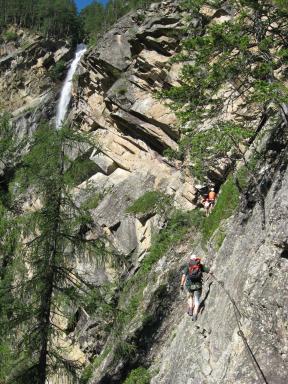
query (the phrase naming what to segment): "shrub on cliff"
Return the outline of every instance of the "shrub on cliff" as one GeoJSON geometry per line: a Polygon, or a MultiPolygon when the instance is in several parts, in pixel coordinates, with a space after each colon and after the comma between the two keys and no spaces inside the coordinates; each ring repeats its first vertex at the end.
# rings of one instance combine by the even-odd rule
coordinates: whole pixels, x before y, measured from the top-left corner
{"type": "Polygon", "coordinates": [[[288,13],[287,1],[282,0],[276,1],[230,1],[228,12],[224,1],[186,0],[184,5],[190,13],[192,19],[196,18],[200,21],[196,27],[189,27],[188,36],[183,43],[182,52],[174,57],[174,61],[182,63],[181,84],[173,86],[168,90],[162,92],[161,97],[170,99],[170,105],[181,121],[185,136],[181,148],[182,152],[191,152],[192,168],[198,176],[207,170],[216,157],[225,157],[230,148],[237,151],[241,158],[240,145],[247,144],[249,137],[253,139],[257,126],[248,123],[259,114],[260,122],[268,116],[271,108],[277,109],[286,125],[288,116],[286,105],[288,98],[288,89],[286,85],[286,74],[285,67],[288,54],[288,45],[285,37],[288,32],[286,20],[288,13]],[[221,6],[226,19],[220,21],[212,16],[221,6]],[[210,10],[210,17],[206,13],[204,6],[208,6],[210,10]]]}
{"type": "Polygon", "coordinates": [[[124,382],[124,384],[149,384],[150,382],[150,375],[148,371],[148,370],[143,367],[138,367],[140,368],[135,369],[132,371],[124,382]]]}

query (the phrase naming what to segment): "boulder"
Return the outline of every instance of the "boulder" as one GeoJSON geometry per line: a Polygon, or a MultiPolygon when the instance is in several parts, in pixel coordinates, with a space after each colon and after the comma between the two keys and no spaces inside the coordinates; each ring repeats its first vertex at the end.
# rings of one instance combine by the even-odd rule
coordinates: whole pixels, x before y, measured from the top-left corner
{"type": "Polygon", "coordinates": [[[92,216],[97,224],[103,227],[107,227],[114,231],[121,225],[126,210],[132,203],[134,201],[141,196],[147,191],[153,189],[155,177],[144,172],[138,172],[133,174],[121,183],[115,186],[112,192],[104,198],[96,209],[92,210],[92,216]]]}
{"type": "Polygon", "coordinates": [[[102,40],[99,47],[98,47],[96,55],[98,56],[98,60],[105,65],[104,63],[108,63],[109,66],[111,66],[117,70],[122,71],[126,70],[130,63],[131,57],[131,45],[127,38],[124,34],[119,33],[112,31],[105,35],[105,39],[102,40]]]}
{"type": "Polygon", "coordinates": [[[116,163],[111,159],[107,156],[102,153],[97,153],[97,150],[93,150],[95,151],[91,154],[90,159],[91,160],[98,166],[100,171],[105,174],[108,175],[109,175],[115,171],[117,167],[116,163]]]}

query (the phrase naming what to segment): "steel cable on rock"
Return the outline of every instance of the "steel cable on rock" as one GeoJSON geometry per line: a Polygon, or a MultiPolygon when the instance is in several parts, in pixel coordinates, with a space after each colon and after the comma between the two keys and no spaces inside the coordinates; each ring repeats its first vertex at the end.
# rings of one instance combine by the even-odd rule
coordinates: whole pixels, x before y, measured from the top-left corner
{"type": "Polygon", "coordinates": [[[262,379],[265,384],[269,384],[256,358],[253,352],[243,331],[241,326],[240,317],[242,316],[240,311],[235,301],[225,287],[225,286],[223,281],[219,281],[214,275],[215,274],[210,273],[209,275],[215,280],[224,291],[228,297],[233,306],[234,314],[237,324],[238,330],[237,334],[241,337],[244,344],[249,357],[251,361],[257,376],[260,382],[262,382],[262,379]]]}

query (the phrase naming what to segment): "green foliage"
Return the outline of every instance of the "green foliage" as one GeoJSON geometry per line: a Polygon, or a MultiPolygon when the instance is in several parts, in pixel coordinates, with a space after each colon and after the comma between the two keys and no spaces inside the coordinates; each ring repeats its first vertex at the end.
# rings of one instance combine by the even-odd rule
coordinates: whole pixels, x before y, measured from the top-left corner
{"type": "Polygon", "coordinates": [[[229,176],[227,180],[223,186],[222,185],[221,193],[214,208],[212,212],[203,222],[201,229],[204,242],[208,241],[212,235],[219,226],[222,220],[229,218],[232,215],[239,203],[239,192],[235,184],[232,176],[229,176]]]}
{"type": "Polygon", "coordinates": [[[87,384],[92,376],[95,369],[96,370],[98,368],[108,355],[110,353],[111,349],[112,348],[106,348],[101,354],[94,359],[92,363],[88,364],[83,371],[80,378],[80,384],[87,384]]]}
{"type": "Polygon", "coordinates": [[[253,164],[249,163],[248,167],[250,168],[248,169],[247,166],[244,166],[239,169],[235,177],[237,178],[237,181],[239,185],[240,189],[244,190],[247,187],[249,179],[249,170],[251,167],[252,169],[253,164]]]}
{"type": "Polygon", "coordinates": [[[82,204],[82,208],[86,209],[87,210],[95,209],[99,204],[102,198],[103,197],[101,193],[96,193],[91,196],[82,204]]]}
{"type": "MultiPolygon", "coordinates": [[[[3,29],[10,25],[19,25],[17,26],[33,29],[48,36],[54,36],[63,38],[70,37],[76,42],[86,37],[90,45],[94,45],[98,41],[99,37],[121,17],[133,9],[144,8],[153,2],[152,0],[128,0],[124,2],[121,0],[108,0],[104,6],[102,2],[96,0],[82,10],[78,16],[75,0],[41,0],[37,1],[29,0],[13,0],[13,5],[5,0],[0,0],[0,7],[1,11],[0,18],[0,29],[3,29]]],[[[7,36],[3,36],[6,41],[10,41],[16,38],[11,32],[7,32],[7,36]]],[[[139,16],[139,21],[141,20],[141,16],[139,16]]]]}
{"type": "Polygon", "coordinates": [[[146,213],[154,210],[161,211],[165,210],[167,206],[171,205],[171,198],[168,196],[158,191],[148,191],[134,202],[131,206],[127,208],[126,212],[135,214],[140,213],[146,213]]]}
{"type": "Polygon", "coordinates": [[[74,162],[72,162],[69,168],[66,172],[65,175],[65,179],[70,183],[75,185],[75,186],[86,180],[93,175],[98,172],[98,168],[95,162],[84,156],[85,157],[81,157],[77,158],[74,162]]]}
{"type": "Polygon", "coordinates": [[[20,237],[19,228],[16,219],[12,218],[8,211],[0,204],[0,293],[0,320],[1,324],[0,331],[0,382],[4,382],[10,374],[14,366],[15,362],[23,358],[23,351],[15,350],[15,345],[13,345],[16,341],[15,335],[10,333],[15,326],[15,312],[22,306],[20,297],[15,297],[12,289],[15,277],[15,273],[18,262],[14,256],[18,250],[19,235],[20,237]]]}
{"type": "Polygon", "coordinates": [[[114,358],[116,361],[119,360],[123,358],[127,358],[132,357],[136,350],[136,348],[134,344],[129,343],[125,341],[120,341],[116,344],[114,352],[114,358]]]}
{"type": "Polygon", "coordinates": [[[287,12],[288,12],[288,1],[286,0],[274,0],[273,2],[278,8],[279,6],[279,9],[284,11],[287,12]]]}
{"type": "MultiPolygon", "coordinates": [[[[150,0],[128,0],[124,2],[121,0],[108,0],[105,6],[99,1],[95,1],[83,9],[80,14],[81,23],[82,23],[85,35],[88,36],[89,44],[94,45],[102,34],[121,17],[126,14],[130,11],[134,9],[141,8],[145,8],[154,1],[150,0]]],[[[139,22],[144,20],[142,15],[138,15],[139,22]]]]}
{"type": "Polygon", "coordinates": [[[108,69],[110,70],[109,71],[112,77],[116,79],[120,79],[122,75],[122,73],[119,69],[112,67],[108,69]]]}
{"type": "MultiPolygon", "coordinates": [[[[81,303],[83,307],[89,315],[94,315],[96,314],[108,320],[110,318],[112,321],[113,317],[113,304],[109,301],[113,295],[115,287],[113,284],[108,284],[101,286],[101,288],[92,288],[86,293],[82,299],[81,303]]],[[[109,321],[106,322],[109,324],[109,321]]]]}
{"type": "Polygon", "coordinates": [[[2,36],[5,42],[7,42],[16,41],[18,37],[17,33],[15,31],[11,30],[5,30],[7,31],[3,32],[2,36]]]}
{"type": "Polygon", "coordinates": [[[205,171],[215,164],[215,158],[220,157],[219,158],[227,156],[228,151],[232,150],[233,148],[237,155],[242,154],[239,144],[252,135],[252,131],[250,129],[246,129],[239,125],[231,122],[221,122],[206,131],[201,131],[195,134],[191,134],[189,143],[191,160],[192,160],[192,173],[201,180],[205,174],[205,171]]]}
{"type": "Polygon", "coordinates": [[[6,26],[11,24],[34,29],[48,36],[67,37],[71,37],[75,40],[78,39],[80,31],[80,25],[77,15],[77,11],[74,0],[41,0],[37,1],[31,0],[14,0],[12,5],[10,1],[1,0],[0,3],[1,12],[0,17],[0,28],[5,28],[6,26]]]}
{"type": "MultiPolygon", "coordinates": [[[[42,125],[29,140],[29,152],[23,157],[17,173],[15,184],[18,190],[41,200],[38,209],[24,212],[18,219],[18,226],[14,223],[9,228],[9,236],[0,227],[0,235],[4,233],[0,242],[1,250],[4,255],[1,271],[1,287],[8,289],[14,284],[12,298],[6,295],[11,302],[9,306],[0,297],[0,320],[10,320],[5,329],[8,346],[19,358],[12,362],[11,381],[17,383],[18,379],[15,375],[19,375],[19,384],[25,381],[37,384],[45,384],[51,368],[63,371],[68,367],[71,375],[76,367],[66,359],[55,342],[61,335],[61,331],[53,321],[55,314],[68,319],[72,308],[83,305],[90,310],[91,300],[96,298],[96,292],[91,292],[89,287],[74,269],[76,255],[82,253],[102,261],[106,254],[104,243],[100,240],[86,241],[84,234],[86,229],[92,222],[89,212],[75,205],[71,193],[71,187],[75,182],[71,173],[68,178],[64,171],[72,163],[64,153],[68,147],[87,146],[86,137],[64,128],[57,130],[52,129],[47,125],[42,125]],[[16,237],[14,242],[11,235],[15,232],[16,237]],[[20,350],[15,350],[16,345],[21,345],[20,350]],[[20,239],[17,245],[17,235],[20,239]],[[48,364],[46,359],[49,354],[48,364]]],[[[13,199],[16,192],[12,190],[10,199],[13,199]]],[[[101,310],[106,310],[103,303],[101,310]]],[[[1,348],[6,344],[1,342],[1,348]]]]}
{"type": "Polygon", "coordinates": [[[121,95],[125,95],[127,93],[128,89],[123,87],[121,88],[120,88],[116,91],[121,95]]]}
{"type": "Polygon", "coordinates": [[[79,379],[80,384],[87,384],[92,376],[93,375],[93,371],[94,369],[93,364],[88,364],[84,369],[81,374],[80,381],[79,379]]]}
{"type": "Polygon", "coordinates": [[[137,15],[137,20],[141,22],[144,22],[145,20],[145,14],[143,13],[141,13],[137,15]]]}
{"type": "Polygon", "coordinates": [[[139,367],[131,371],[129,375],[124,382],[124,384],[149,384],[150,382],[150,377],[151,379],[149,372],[146,368],[142,367],[139,367]]]}
{"type": "Polygon", "coordinates": [[[86,7],[81,11],[80,16],[84,31],[85,35],[89,37],[90,45],[94,45],[97,41],[99,34],[105,30],[106,26],[105,13],[106,15],[105,7],[99,2],[95,1],[86,7]]]}
{"type": "Polygon", "coordinates": [[[214,240],[216,250],[220,250],[219,249],[221,246],[226,236],[226,232],[221,228],[221,225],[218,229],[218,231],[216,233],[214,240]]]}
{"type": "Polygon", "coordinates": [[[80,76],[80,75],[76,73],[73,75],[72,82],[75,86],[76,85],[78,84],[80,76]]]}
{"type": "MultiPolygon", "coordinates": [[[[286,43],[283,44],[287,31],[286,19],[288,10],[286,1],[240,1],[232,0],[231,5],[236,12],[236,16],[222,23],[204,23],[199,27],[189,31],[188,38],[183,43],[183,51],[174,57],[174,61],[182,62],[184,64],[181,78],[181,84],[161,93],[170,100],[172,108],[184,124],[193,122],[197,124],[208,118],[221,119],[223,115],[223,107],[238,101],[240,97],[245,100],[248,105],[262,107],[272,102],[280,108],[282,103],[286,103],[288,99],[287,87],[275,72],[280,67],[285,65],[285,58],[286,43]],[[285,56],[279,55],[282,49],[285,56]],[[223,94],[223,89],[227,90],[223,94]]],[[[217,1],[191,0],[183,3],[192,18],[199,12],[202,5],[210,5],[217,7],[217,1]]]]}
{"type": "Polygon", "coordinates": [[[53,81],[62,80],[63,76],[64,75],[66,70],[66,66],[63,60],[59,60],[49,71],[48,74],[53,81]]]}
{"type": "Polygon", "coordinates": [[[192,227],[196,228],[200,226],[202,222],[203,218],[202,214],[197,211],[187,212],[177,211],[173,212],[165,228],[158,233],[154,238],[150,250],[149,255],[146,256],[143,261],[139,272],[143,273],[145,275],[149,272],[155,263],[168,251],[170,247],[176,244],[183,239],[183,238],[192,227]]]}
{"type": "Polygon", "coordinates": [[[143,292],[147,284],[149,272],[158,260],[173,246],[183,239],[187,232],[193,228],[198,228],[201,224],[204,217],[200,212],[195,210],[191,212],[174,211],[171,215],[165,228],[160,231],[160,233],[154,236],[150,250],[148,255],[144,258],[140,267],[136,274],[126,283],[121,294],[119,302],[120,303],[115,325],[115,332],[120,332],[135,317],[137,310],[141,307],[141,303],[143,298],[143,292]]]}

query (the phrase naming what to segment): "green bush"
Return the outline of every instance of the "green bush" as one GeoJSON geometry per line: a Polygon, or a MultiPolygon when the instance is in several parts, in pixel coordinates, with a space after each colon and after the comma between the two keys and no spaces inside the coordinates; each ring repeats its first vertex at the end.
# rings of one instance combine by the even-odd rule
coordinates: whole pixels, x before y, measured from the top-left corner
{"type": "Polygon", "coordinates": [[[3,37],[6,42],[16,41],[18,37],[17,33],[16,32],[11,30],[8,30],[3,33],[3,37]]]}
{"type": "Polygon", "coordinates": [[[249,172],[247,168],[248,167],[242,166],[238,171],[236,176],[240,187],[241,189],[245,189],[247,187],[249,178],[249,172]]]}
{"type": "Polygon", "coordinates": [[[60,60],[53,66],[54,67],[50,69],[48,74],[50,78],[54,81],[60,80],[62,79],[64,74],[66,70],[66,66],[64,62],[65,61],[60,60]]]}
{"type": "Polygon", "coordinates": [[[88,364],[84,369],[82,372],[80,379],[80,384],[87,384],[91,377],[92,377],[93,371],[93,364],[88,364]]]}
{"type": "Polygon", "coordinates": [[[134,202],[131,206],[127,208],[126,212],[135,214],[140,213],[146,213],[155,209],[157,209],[157,211],[162,210],[167,206],[169,205],[171,201],[169,196],[166,195],[158,191],[148,191],[134,202]]]}
{"type": "Polygon", "coordinates": [[[215,207],[210,215],[203,221],[202,230],[203,240],[208,241],[212,235],[219,226],[221,221],[230,217],[233,213],[239,203],[239,192],[234,182],[232,174],[227,180],[223,186],[215,207]]]}
{"type": "Polygon", "coordinates": [[[118,94],[121,95],[125,95],[127,93],[128,89],[123,87],[121,89],[120,87],[117,91],[118,94]]]}
{"type": "Polygon", "coordinates": [[[122,358],[132,357],[136,350],[136,346],[125,341],[119,341],[116,345],[114,353],[114,359],[117,360],[121,359],[122,358]]]}
{"type": "Polygon", "coordinates": [[[183,212],[177,209],[171,216],[168,222],[166,227],[158,234],[154,237],[151,248],[148,256],[144,258],[143,262],[141,266],[141,271],[149,272],[154,264],[165,254],[172,245],[176,244],[183,239],[188,230],[193,227],[197,228],[200,227],[203,221],[203,216],[200,211],[183,212]]]}
{"type": "Polygon", "coordinates": [[[96,164],[91,160],[88,158],[82,158],[78,157],[74,162],[71,163],[70,169],[69,167],[65,174],[66,182],[69,183],[71,182],[71,186],[75,186],[81,183],[89,178],[98,172],[98,168],[96,164]]]}
{"type": "Polygon", "coordinates": [[[139,367],[139,368],[132,370],[129,375],[124,382],[124,384],[149,384],[150,382],[150,376],[149,372],[146,368],[142,367],[139,367]]]}

